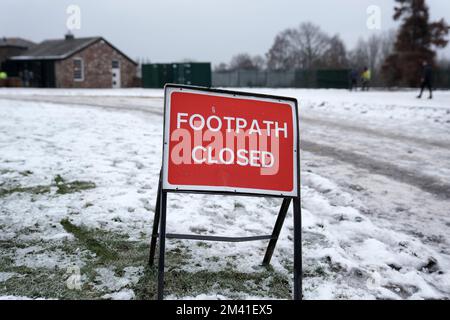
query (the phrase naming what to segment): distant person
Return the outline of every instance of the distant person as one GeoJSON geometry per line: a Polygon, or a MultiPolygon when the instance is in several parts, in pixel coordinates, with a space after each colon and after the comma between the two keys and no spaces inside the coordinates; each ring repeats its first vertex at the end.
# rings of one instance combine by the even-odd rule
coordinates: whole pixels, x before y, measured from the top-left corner
{"type": "Polygon", "coordinates": [[[362,91],[369,91],[370,82],[371,78],[371,70],[367,67],[366,66],[363,70],[363,71],[361,74],[362,87],[362,91]]]}
{"type": "Polygon", "coordinates": [[[7,76],[6,72],[2,71],[0,71],[0,87],[7,86],[7,76]]]}
{"type": "Polygon", "coordinates": [[[358,84],[358,72],[354,69],[353,68],[350,72],[350,91],[357,90],[358,84]]]}
{"type": "Polygon", "coordinates": [[[422,95],[425,88],[429,89],[429,99],[433,98],[432,90],[433,74],[432,66],[427,62],[429,61],[423,61],[422,65],[421,86],[421,90],[419,96],[416,98],[421,99],[422,95]]]}
{"type": "Polygon", "coordinates": [[[33,79],[33,72],[28,70],[24,70],[24,71],[19,73],[20,78],[21,77],[23,84],[24,87],[30,87],[33,79]]]}

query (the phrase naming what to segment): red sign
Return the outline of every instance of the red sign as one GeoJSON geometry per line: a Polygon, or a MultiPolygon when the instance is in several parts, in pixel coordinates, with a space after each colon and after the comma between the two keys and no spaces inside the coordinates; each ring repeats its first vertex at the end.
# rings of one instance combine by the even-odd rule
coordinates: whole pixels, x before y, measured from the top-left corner
{"type": "Polygon", "coordinates": [[[163,173],[163,190],[185,190],[207,192],[230,192],[248,194],[262,194],[284,196],[298,196],[298,125],[296,99],[255,95],[233,92],[168,85],[165,89],[164,144],[163,173]]]}

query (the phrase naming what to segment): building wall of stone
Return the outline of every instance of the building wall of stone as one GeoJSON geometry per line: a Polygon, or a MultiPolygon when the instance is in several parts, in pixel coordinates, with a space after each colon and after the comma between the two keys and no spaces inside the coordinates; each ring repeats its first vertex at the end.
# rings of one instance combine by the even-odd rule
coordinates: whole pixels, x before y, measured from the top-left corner
{"type": "Polygon", "coordinates": [[[64,60],[56,61],[55,66],[55,71],[56,87],[61,88],[111,88],[113,79],[112,74],[112,61],[117,59],[120,63],[121,71],[121,87],[134,87],[137,69],[137,66],[130,61],[126,57],[102,40],[101,40],[70,57],[64,60]],[[84,78],[82,81],[74,80],[74,59],[82,58],[84,67],[84,78]]]}

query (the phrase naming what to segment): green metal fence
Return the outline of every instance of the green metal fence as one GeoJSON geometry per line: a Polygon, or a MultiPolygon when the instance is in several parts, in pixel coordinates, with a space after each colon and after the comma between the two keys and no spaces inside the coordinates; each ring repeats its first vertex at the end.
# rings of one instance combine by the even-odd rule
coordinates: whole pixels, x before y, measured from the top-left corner
{"type": "MultiPolygon", "coordinates": [[[[346,69],[297,70],[283,71],[273,71],[241,70],[221,72],[211,72],[211,63],[172,63],[170,64],[146,64],[142,65],[142,86],[145,88],[163,88],[166,83],[173,83],[208,87],[212,86],[217,87],[239,87],[300,88],[349,88],[349,80],[350,70],[346,69]]],[[[450,70],[436,70],[435,74],[434,87],[441,89],[450,89],[450,70]]],[[[387,86],[379,75],[374,73],[371,83],[372,86],[381,87],[387,86]]]]}
{"type": "Polygon", "coordinates": [[[246,70],[240,70],[224,72],[213,72],[212,77],[213,86],[218,87],[270,87],[274,88],[281,87],[304,88],[349,88],[349,76],[350,70],[346,69],[340,69],[338,70],[304,70],[282,71],[268,71],[246,70]]]}
{"type": "Polygon", "coordinates": [[[450,70],[438,70],[435,75],[434,83],[434,87],[438,88],[439,89],[450,89],[450,70]]]}
{"type": "Polygon", "coordinates": [[[338,88],[340,89],[349,87],[349,78],[350,70],[316,70],[316,88],[338,88]]]}
{"type": "Polygon", "coordinates": [[[211,63],[179,63],[161,64],[142,64],[142,86],[145,88],[163,88],[166,83],[171,83],[209,87],[211,86],[211,63]]]}

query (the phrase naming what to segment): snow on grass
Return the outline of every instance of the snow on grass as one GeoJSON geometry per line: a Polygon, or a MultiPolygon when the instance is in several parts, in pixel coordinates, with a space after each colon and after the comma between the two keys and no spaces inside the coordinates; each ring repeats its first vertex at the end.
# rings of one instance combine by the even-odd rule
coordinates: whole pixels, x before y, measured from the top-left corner
{"type": "Polygon", "coordinates": [[[131,300],[135,299],[135,295],[133,290],[129,289],[123,289],[123,290],[116,292],[108,294],[103,295],[102,297],[103,299],[118,300],[131,300]]]}
{"type": "Polygon", "coordinates": [[[18,273],[14,272],[0,272],[0,283],[3,282],[4,282],[10,279],[19,275],[18,273]]]}
{"type": "Polygon", "coordinates": [[[47,300],[45,299],[39,298],[35,299],[28,297],[23,296],[5,295],[0,295],[0,301],[3,300],[47,300]]]}
{"type": "MultiPolygon", "coordinates": [[[[13,238],[14,233],[33,228],[32,236],[36,239],[55,237],[60,237],[64,231],[58,221],[68,216],[89,226],[120,230],[125,222],[135,226],[150,222],[148,201],[153,198],[155,185],[151,182],[158,171],[159,157],[154,157],[160,148],[159,122],[150,130],[144,120],[125,114],[104,112],[97,110],[66,108],[54,105],[21,103],[14,102],[15,108],[5,108],[3,102],[1,110],[2,116],[0,129],[2,136],[0,141],[2,150],[1,156],[2,170],[7,172],[5,178],[2,174],[2,189],[9,189],[41,186],[50,186],[58,175],[69,181],[90,181],[97,186],[88,192],[75,192],[55,196],[56,188],[47,193],[31,192],[12,192],[3,197],[1,218],[7,220],[5,231],[13,238]],[[28,171],[33,173],[23,178],[19,172],[28,171]],[[13,214],[18,211],[25,213],[21,215],[13,214]]],[[[140,232],[129,234],[130,238],[136,239],[141,237],[140,232]]],[[[138,227],[134,230],[144,230],[138,227]]]]}
{"type": "Polygon", "coordinates": [[[123,269],[124,275],[121,277],[116,276],[114,271],[106,268],[99,268],[95,271],[99,274],[95,279],[95,288],[104,291],[119,291],[125,287],[130,285],[134,285],[138,283],[141,276],[143,272],[143,267],[128,267],[123,269]]]}
{"type": "Polygon", "coordinates": [[[201,294],[194,296],[188,296],[180,298],[176,296],[170,295],[165,298],[168,300],[231,300],[236,298],[236,293],[239,297],[239,300],[276,300],[275,298],[271,297],[265,297],[248,295],[247,293],[241,293],[241,294],[234,292],[230,295],[228,295],[228,292],[223,292],[221,293],[213,293],[201,294]]]}
{"type": "MultiPolygon", "coordinates": [[[[159,115],[27,101],[0,100],[0,278],[6,289],[0,289],[4,299],[14,297],[133,299],[154,298],[155,270],[145,267],[161,160],[162,119],[159,115]],[[66,268],[78,265],[83,280],[80,292],[66,287],[66,268]],[[34,280],[36,286],[29,289],[29,280],[34,280]],[[44,293],[44,289],[49,281],[52,287],[44,293]]],[[[368,213],[372,208],[349,191],[346,184],[309,171],[309,163],[302,171],[304,294],[306,299],[438,299],[450,297],[450,260],[449,255],[410,233],[402,232],[393,221],[383,223],[368,213]]],[[[287,299],[292,293],[292,211],[289,212],[269,269],[260,266],[267,243],[263,241],[234,244],[167,240],[167,262],[166,287],[169,299],[229,299],[264,298],[287,299]]],[[[192,233],[208,235],[251,236],[271,233],[281,203],[278,199],[170,194],[168,201],[167,231],[171,233],[192,233]]],[[[396,120],[409,124],[426,119],[421,128],[430,135],[429,125],[437,118],[435,133],[445,130],[445,102],[418,101],[412,109],[404,102],[412,92],[398,93],[388,102],[378,93],[348,95],[340,91],[274,90],[267,93],[292,95],[302,97],[304,114],[317,113],[340,119],[366,119],[375,128],[386,126],[393,128],[396,120]]],[[[0,90],[0,94],[39,95],[129,96],[162,96],[162,91],[60,90],[9,90],[0,90]]],[[[443,100],[448,101],[448,94],[442,93],[443,100]]]]}
{"type": "Polygon", "coordinates": [[[42,246],[28,246],[28,247],[16,249],[13,254],[8,256],[14,260],[14,265],[19,267],[22,266],[34,269],[38,268],[55,269],[55,268],[66,269],[71,266],[75,265],[79,267],[83,267],[85,263],[82,260],[83,252],[80,252],[80,256],[70,255],[60,249],[52,249],[51,251],[42,246]]]}
{"type": "Polygon", "coordinates": [[[305,220],[310,220],[305,226],[306,249],[304,255],[307,267],[306,273],[311,272],[313,277],[334,269],[331,283],[340,285],[332,288],[328,282],[318,283],[315,278],[310,283],[314,290],[306,296],[319,299],[322,294],[327,298],[346,297],[351,297],[353,293],[361,297],[386,299],[403,298],[439,299],[450,295],[450,289],[448,285],[450,261],[448,257],[430,248],[414,237],[385,228],[380,228],[358,210],[364,204],[355,204],[349,195],[322,177],[309,173],[303,173],[304,187],[302,191],[304,209],[303,213],[305,220]],[[317,270],[318,265],[324,269],[317,270]],[[307,240],[313,238],[309,244],[307,240]]]}

